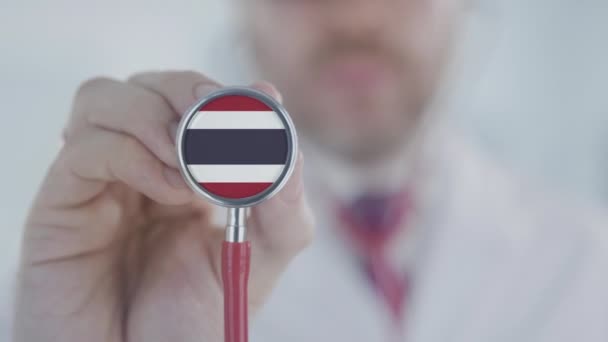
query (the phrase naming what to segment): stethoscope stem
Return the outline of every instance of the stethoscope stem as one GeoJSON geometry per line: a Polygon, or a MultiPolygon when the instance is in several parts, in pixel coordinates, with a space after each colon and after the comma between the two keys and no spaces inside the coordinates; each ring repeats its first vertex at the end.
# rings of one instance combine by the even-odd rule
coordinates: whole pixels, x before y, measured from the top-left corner
{"type": "Polygon", "coordinates": [[[223,242],[222,251],[222,276],[224,295],[224,324],[225,342],[248,342],[248,281],[250,265],[251,248],[250,242],[246,240],[246,228],[245,224],[246,212],[246,208],[229,208],[228,215],[228,223],[226,231],[226,241],[223,242]]]}
{"type": "Polygon", "coordinates": [[[232,242],[242,242],[246,241],[246,233],[247,231],[245,223],[247,212],[247,208],[237,207],[228,208],[228,214],[226,232],[225,241],[232,242]]]}
{"type": "Polygon", "coordinates": [[[246,218],[247,208],[258,204],[274,195],[283,187],[294,170],[297,154],[297,136],[294,125],[287,112],[280,102],[262,91],[241,87],[226,87],[212,92],[199,100],[182,116],[176,135],[176,144],[180,170],[187,184],[194,192],[212,203],[228,208],[228,219],[221,254],[221,272],[224,300],[225,342],[247,342],[248,309],[247,290],[251,253],[250,243],[247,239],[246,218]],[[266,170],[268,165],[273,172],[259,172],[255,170],[266,170]],[[260,139],[269,143],[254,143],[260,139]]]}

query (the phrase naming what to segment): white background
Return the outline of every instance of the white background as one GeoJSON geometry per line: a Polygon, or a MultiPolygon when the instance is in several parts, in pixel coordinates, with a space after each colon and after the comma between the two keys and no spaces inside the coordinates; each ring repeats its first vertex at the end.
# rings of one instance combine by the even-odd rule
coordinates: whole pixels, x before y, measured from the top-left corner
{"type": "MultiPolygon", "coordinates": [[[[44,173],[60,144],[60,132],[69,109],[73,92],[83,79],[96,75],[123,77],[134,71],[150,69],[195,69],[212,73],[216,70],[205,70],[207,62],[206,46],[224,35],[223,30],[229,22],[222,0],[124,1],[12,1],[0,0],[0,98],[3,110],[0,131],[0,155],[2,162],[0,182],[0,281],[7,283],[14,273],[21,227],[27,208],[44,173]]],[[[458,112],[453,118],[483,140],[488,148],[509,163],[542,181],[597,203],[608,203],[608,43],[608,2],[604,0],[505,0],[474,3],[471,16],[478,30],[473,34],[479,43],[473,51],[463,92],[468,110],[458,112]]],[[[6,340],[9,314],[0,311],[0,341],[6,340]]],[[[0,302],[10,301],[10,291],[3,284],[0,302]]]]}

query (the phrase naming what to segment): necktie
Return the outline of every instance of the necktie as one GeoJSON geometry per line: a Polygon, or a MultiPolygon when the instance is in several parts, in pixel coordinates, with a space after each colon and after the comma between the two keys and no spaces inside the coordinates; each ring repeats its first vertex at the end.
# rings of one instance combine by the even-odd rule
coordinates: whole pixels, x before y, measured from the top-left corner
{"type": "Polygon", "coordinates": [[[399,228],[403,226],[404,221],[411,206],[406,192],[400,192],[389,194],[373,193],[364,195],[345,205],[338,205],[337,216],[342,231],[354,248],[361,261],[364,271],[375,289],[386,305],[396,326],[400,326],[403,320],[404,306],[409,284],[405,272],[391,265],[387,258],[386,251],[389,241],[399,232],[399,228]]]}

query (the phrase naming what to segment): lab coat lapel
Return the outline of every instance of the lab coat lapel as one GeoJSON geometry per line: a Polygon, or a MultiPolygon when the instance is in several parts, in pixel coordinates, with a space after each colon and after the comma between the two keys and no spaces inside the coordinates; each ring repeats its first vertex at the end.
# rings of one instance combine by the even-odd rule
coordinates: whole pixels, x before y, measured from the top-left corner
{"type": "MultiPolygon", "coordinates": [[[[584,246],[589,245],[581,231],[572,228],[583,222],[568,219],[565,213],[569,212],[549,203],[546,197],[532,191],[533,186],[525,186],[523,180],[517,180],[464,146],[453,143],[459,149],[445,154],[448,164],[438,169],[451,171],[444,175],[444,201],[434,201],[435,216],[430,212],[424,216],[441,218],[430,223],[424,241],[428,242],[424,249],[427,253],[418,265],[411,306],[412,315],[407,322],[408,341],[419,342],[444,341],[538,341],[557,311],[562,298],[575,288],[574,282],[580,281],[585,250],[584,246]]],[[[572,315],[571,321],[585,319],[572,315]]],[[[563,327],[553,326],[552,331],[559,331],[563,327]]]]}
{"type": "MultiPolygon", "coordinates": [[[[435,145],[434,161],[429,162],[436,171],[430,180],[439,191],[430,190],[431,196],[424,204],[422,215],[425,219],[420,256],[413,277],[414,283],[405,324],[407,341],[471,341],[470,331],[478,333],[490,328],[479,323],[484,317],[478,317],[481,308],[493,296],[503,280],[500,276],[497,265],[504,265],[510,258],[513,251],[512,241],[499,234],[495,234],[497,228],[488,225],[496,223],[496,218],[486,221],[483,217],[493,217],[492,209],[488,207],[488,196],[479,196],[478,190],[486,188],[487,184],[480,184],[488,176],[484,167],[457,139],[450,139],[450,144],[435,145]],[[476,326],[470,327],[472,321],[476,326]]],[[[499,191],[494,196],[501,197],[499,191]]]]}
{"type": "Polygon", "coordinates": [[[312,245],[295,258],[292,264],[282,277],[279,284],[253,325],[253,342],[258,336],[260,341],[266,340],[315,341],[383,341],[386,334],[385,319],[383,309],[366,283],[347,251],[328,226],[325,215],[318,215],[317,235],[312,245]]]}

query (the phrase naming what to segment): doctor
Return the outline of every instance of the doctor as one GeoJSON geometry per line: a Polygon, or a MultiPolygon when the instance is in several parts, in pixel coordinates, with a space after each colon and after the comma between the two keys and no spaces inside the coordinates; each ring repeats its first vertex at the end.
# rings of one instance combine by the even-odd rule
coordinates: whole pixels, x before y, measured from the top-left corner
{"type": "MultiPolygon", "coordinates": [[[[250,293],[253,341],[608,341],[608,224],[598,214],[542,192],[512,176],[439,119],[442,108],[432,107],[468,4],[466,0],[245,0],[237,2],[259,76],[272,82],[251,85],[283,101],[302,135],[304,156],[287,186],[276,196],[253,210],[249,219],[253,252],[250,293]]],[[[195,100],[222,85],[198,72],[141,72],[124,81],[97,78],[84,82],[77,92],[64,136],[66,143],[49,170],[31,209],[25,230],[15,314],[15,341],[222,341],[221,288],[217,272],[222,233],[213,222],[212,209],[189,191],[179,174],[173,141],[178,118],[195,100]]]]}

